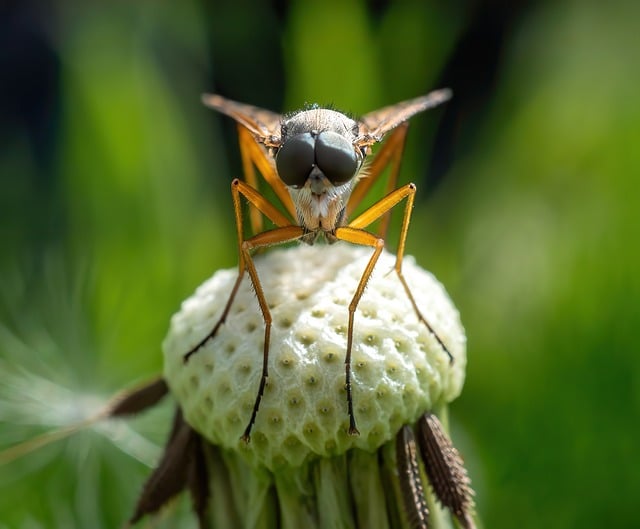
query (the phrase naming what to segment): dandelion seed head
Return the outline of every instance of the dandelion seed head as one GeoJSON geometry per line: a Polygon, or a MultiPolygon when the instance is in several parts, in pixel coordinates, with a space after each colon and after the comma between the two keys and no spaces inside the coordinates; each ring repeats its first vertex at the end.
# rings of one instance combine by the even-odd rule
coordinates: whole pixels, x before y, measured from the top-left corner
{"type": "Polygon", "coordinates": [[[273,318],[270,346],[267,385],[248,446],[241,447],[240,437],[249,419],[261,377],[264,334],[264,323],[249,278],[245,277],[233,304],[245,310],[232,312],[214,337],[184,363],[183,356],[212,329],[221,314],[237,275],[237,270],[221,270],[199,287],[173,318],[164,346],[166,379],[188,422],[210,442],[241,453],[254,465],[271,468],[285,464],[296,467],[311,458],[335,455],[354,447],[373,451],[392,438],[402,425],[414,423],[422,413],[456,398],[462,390],[466,361],[466,341],[459,315],[441,284],[429,273],[417,266],[412,257],[405,257],[402,270],[421,311],[455,358],[453,363],[425,324],[419,320],[394,270],[395,256],[385,251],[381,255],[355,314],[352,378],[354,408],[360,436],[348,436],[344,357],[347,343],[348,305],[371,254],[372,250],[339,243],[331,247],[302,245],[267,253],[254,259],[273,318]]]}

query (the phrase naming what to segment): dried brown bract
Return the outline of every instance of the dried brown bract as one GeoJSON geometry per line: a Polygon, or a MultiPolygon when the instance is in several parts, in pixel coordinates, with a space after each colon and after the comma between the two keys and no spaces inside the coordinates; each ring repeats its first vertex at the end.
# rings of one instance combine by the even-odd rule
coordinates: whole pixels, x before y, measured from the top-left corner
{"type": "Polygon", "coordinates": [[[440,502],[446,507],[451,510],[464,528],[469,529],[474,529],[475,525],[471,515],[474,507],[471,483],[461,457],[448,436],[444,431],[438,418],[433,413],[425,413],[418,422],[419,444],[426,472],[433,490],[440,502]]]}
{"type": "Polygon", "coordinates": [[[173,424],[162,458],[145,484],[136,506],[134,513],[129,520],[129,524],[134,524],[146,515],[156,513],[173,498],[185,489],[189,489],[193,499],[193,508],[202,529],[207,528],[206,514],[209,492],[207,467],[205,463],[201,438],[183,419],[181,411],[177,409],[173,424]]]}
{"type": "Polygon", "coordinates": [[[405,512],[412,529],[428,529],[429,510],[426,501],[418,460],[418,453],[413,432],[409,426],[403,426],[396,437],[396,456],[400,485],[405,512]]]}

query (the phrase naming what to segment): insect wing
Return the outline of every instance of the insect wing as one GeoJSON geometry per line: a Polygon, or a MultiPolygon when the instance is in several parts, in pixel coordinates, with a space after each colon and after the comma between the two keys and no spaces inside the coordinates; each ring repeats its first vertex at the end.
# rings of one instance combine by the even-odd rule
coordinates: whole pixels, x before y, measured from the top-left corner
{"type": "Polygon", "coordinates": [[[384,135],[414,115],[436,106],[450,99],[452,92],[448,89],[440,89],[432,92],[424,96],[405,101],[376,110],[365,115],[359,120],[359,135],[358,144],[362,146],[369,145],[381,141],[384,135]]]}
{"type": "Polygon", "coordinates": [[[281,135],[280,130],[282,119],[280,114],[254,106],[230,100],[216,94],[204,94],[201,99],[205,105],[218,111],[232,118],[251,132],[259,143],[263,143],[268,147],[276,147],[280,145],[281,141],[281,135]]]}

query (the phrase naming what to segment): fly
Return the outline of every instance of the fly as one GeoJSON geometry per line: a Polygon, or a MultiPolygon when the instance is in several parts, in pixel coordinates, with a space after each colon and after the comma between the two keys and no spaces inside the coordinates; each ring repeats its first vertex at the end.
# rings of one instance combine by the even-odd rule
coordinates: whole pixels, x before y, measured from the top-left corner
{"type": "Polygon", "coordinates": [[[203,95],[204,104],[234,119],[237,124],[244,179],[233,179],[231,186],[239,250],[238,275],[221,316],[209,333],[184,355],[185,362],[216,334],[227,317],[245,273],[249,274],[265,323],[262,374],[251,417],[241,438],[248,443],[266,385],[272,318],[252,256],[254,250],[297,240],[311,245],[320,237],[331,243],[341,241],[371,247],[373,251],[349,305],[345,367],[345,377],[350,435],[359,435],[353,410],[351,380],[351,361],[355,312],[384,245],[392,209],[404,200],[404,212],[394,269],[418,317],[434,336],[452,363],[453,357],[446,346],[420,311],[402,273],[402,262],[416,189],[412,182],[397,188],[398,175],[410,117],[447,101],[451,96],[450,90],[443,89],[371,112],[356,120],[332,109],[315,107],[284,115],[210,94],[203,95]],[[353,219],[352,214],[387,167],[390,167],[384,197],[353,219]],[[284,206],[284,212],[259,193],[256,168],[284,206]],[[248,202],[252,236],[245,239],[241,198],[248,202]],[[384,142],[364,171],[363,166],[375,143],[384,142]],[[277,226],[268,230],[263,228],[264,216],[277,226]],[[380,223],[376,234],[366,229],[378,219],[380,223]]]}

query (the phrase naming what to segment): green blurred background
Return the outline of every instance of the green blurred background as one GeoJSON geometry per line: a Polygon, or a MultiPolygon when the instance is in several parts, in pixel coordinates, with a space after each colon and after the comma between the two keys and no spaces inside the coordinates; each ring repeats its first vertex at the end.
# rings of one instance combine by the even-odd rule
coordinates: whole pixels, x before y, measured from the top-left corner
{"type": "MultiPolygon", "coordinates": [[[[637,498],[640,493],[640,362],[634,333],[639,322],[640,128],[638,2],[540,1],[413,2],[409,1],[211,2],[202,1],[6,2],[0,10],[0,449],[84,415],[115,390],[161,371],[160,347],[171,315],[200,282],[218,268],[236,265],[236,253],[229,181],[241,173],[233,124],[200,105],[200,93],[210,91],[277,111],[295,109],[308,102],[330,103],[357,114],[449,85],[456,97],[445,107],[413,119],[401,179],[420,186],[407,248],[444,283],[461,312],[468,335],[468,379],[462,397],[452,405],[453,438],[466,458],[477,494],[478,510],[486,528],[539,527],[639,527],[637,498]]],[[[145,439],[123,425],[85,432],[0,468],[0,527],[117,527],[127,518],[168,426],[168,405],[136,423],[145,439]]],[[[196,523],[178,507],[187,528],[196,523]]]]}

